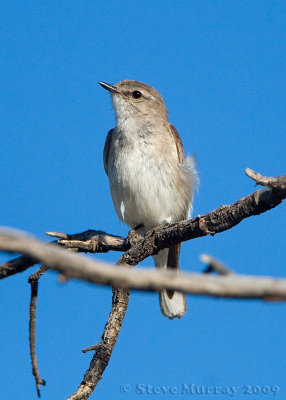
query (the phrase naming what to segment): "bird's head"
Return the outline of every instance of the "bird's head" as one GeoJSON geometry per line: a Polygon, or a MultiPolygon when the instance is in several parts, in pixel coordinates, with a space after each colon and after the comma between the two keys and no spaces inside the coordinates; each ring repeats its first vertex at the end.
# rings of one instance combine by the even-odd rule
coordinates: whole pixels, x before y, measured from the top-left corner
{"type": "Polygon", "coordinates": [[[115,113],[117,119],[133,118],[159,117],[168,121],[168,113],[164,102],[159,92],[152,87],[144,83],[133,80],[124,80],[114,85],[102,82],[98,82],[102,87],[110,92],[115,113]]]}

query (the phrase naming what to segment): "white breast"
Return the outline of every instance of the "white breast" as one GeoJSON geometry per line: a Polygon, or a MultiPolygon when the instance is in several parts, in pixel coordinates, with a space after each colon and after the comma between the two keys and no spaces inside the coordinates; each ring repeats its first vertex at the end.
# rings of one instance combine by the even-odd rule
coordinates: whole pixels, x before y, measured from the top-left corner
{"type": "Polygon", "coordinates": [[[179,165],[175,151],[168,141],[163,140],[163,148],[158,145],[158,132],[153,135],[150,123],[143,126],[138,126],[138,122],[133,124],[129,118],[128,129],[121,130],[115,129],[109,154],[108,171],[111,192],[115,208],[119,218],[132,227],[142,224],[148,229],[161,223],[165,220],[173,222],[187,217],[192,195],[192,190],[190,176],[186,170],[179,165]]]}

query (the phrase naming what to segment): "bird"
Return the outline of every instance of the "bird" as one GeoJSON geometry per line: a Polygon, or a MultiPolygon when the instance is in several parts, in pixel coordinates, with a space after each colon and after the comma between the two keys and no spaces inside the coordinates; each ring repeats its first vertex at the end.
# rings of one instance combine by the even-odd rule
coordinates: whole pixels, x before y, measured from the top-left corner
{"type": "MultiPolygon", "coordinates": [[[[191,156],[185,157],[182,141],[175,127],[169,122],[167,108],[161,95],[156,89],[142,82],[134,80],[123,80],[115,84],[102,82],[98,83],[110,93],[117,126],[108,132],[105,143],[103,155],[104,168],[109,180],[111,195],[118,218],[142,236],[149,230],[160,224],[168,224],[187,219],[192,209],[194,188],[198,179],[194,158],[191,156]]],[[[159,301],[162,314],[170,319],[181,318],[186,312],[186,297],[181,291],[161,290],[159,294],[159,301]]],[[[181,243],[162,250],[153,256],[156,268],[163,269],[171,269],[179,273],[179,259],[181,243]]]]}

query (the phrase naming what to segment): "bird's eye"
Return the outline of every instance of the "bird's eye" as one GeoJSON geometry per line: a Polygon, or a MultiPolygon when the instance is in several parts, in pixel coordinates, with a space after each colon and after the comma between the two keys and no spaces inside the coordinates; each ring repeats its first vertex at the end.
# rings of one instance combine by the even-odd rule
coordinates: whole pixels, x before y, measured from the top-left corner
{"type": "Polygon", "coordinates": [[[133,91],[133,93],[132,94],[135,99],[137,99],[141,97],[142,95],[143,94],[139,91],[133,91]]]}

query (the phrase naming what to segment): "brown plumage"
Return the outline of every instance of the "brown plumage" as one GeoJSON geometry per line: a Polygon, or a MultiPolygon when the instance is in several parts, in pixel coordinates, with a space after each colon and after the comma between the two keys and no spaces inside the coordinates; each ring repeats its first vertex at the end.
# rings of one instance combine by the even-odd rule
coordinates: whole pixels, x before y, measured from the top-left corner
{"type": "MultiPolygon", "coordinates": [[[[141,82],[133,81],[122,81],[115,85],[99,83],[111,93],[117,124],[115,128],[109,131],[106,139],[103,156],[104,168],[109,178],[111,193],[116,211],[120,219],[133,228],[141,226],[139,231],[142,235],[148,230],[159,224],[176,222],[187,218],[192,201],[195,176],[195,171],[191,158],[185,158],[182,142],[178,133],[174,126],[169,123],[167,109],[161,96],[155,89],[141,82]]],[[[164,315],[170,318],[180,318],[186,311],[186,301],[183,293],[163,290],[159,294],[161,310],[164,315]]],[[[177,245],[163,250],[153,257],[157,268],[171,268],[179,271],[179,257],[181,245],[177,245]]]]}

